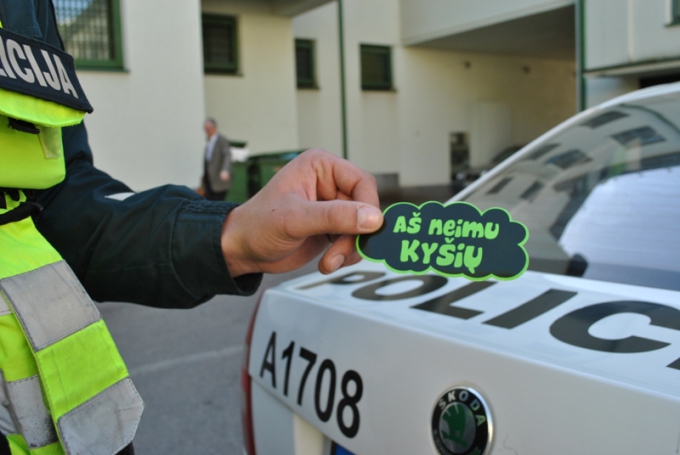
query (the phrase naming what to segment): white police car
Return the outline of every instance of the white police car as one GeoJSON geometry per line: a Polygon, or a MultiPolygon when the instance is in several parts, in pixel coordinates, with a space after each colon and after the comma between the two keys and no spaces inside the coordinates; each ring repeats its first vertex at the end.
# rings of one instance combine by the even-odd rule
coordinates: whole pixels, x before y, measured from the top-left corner
{"type": "Polygon", "coordinates": [[[680,83],[634,92],[578,115],[536,140],[454,198],[467,201],[482,209],[501,206],[529,228],[530,269],[517,280],[476,282],[433,275],[396,275],[379,264],[364,262],[329,276],[311,274],[266,291],[251,324],[243,371],[245,448],[248,455],[505,454],[672,454],[680,452],[680,83]]]}

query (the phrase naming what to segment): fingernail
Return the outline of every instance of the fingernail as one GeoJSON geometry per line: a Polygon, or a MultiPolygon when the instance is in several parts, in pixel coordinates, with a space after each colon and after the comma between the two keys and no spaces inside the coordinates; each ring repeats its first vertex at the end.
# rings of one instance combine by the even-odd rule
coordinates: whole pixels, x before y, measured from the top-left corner
{"type": "Polygon", "coordinates": [[[381,217],[382,215],[379,209],[371,206],[363,206],[358,209],[357,218],[357,225],[359,229],[375,229],[379,228],[381,221],[381,217]]]}
{"type": "Polygon", "coordinates": [[[336,255],[331,259],[330,264],[330,268],[331,272],[333,272],[337,270],[341,267],[345,260],[344,256],[340,255],[336,255]]]}

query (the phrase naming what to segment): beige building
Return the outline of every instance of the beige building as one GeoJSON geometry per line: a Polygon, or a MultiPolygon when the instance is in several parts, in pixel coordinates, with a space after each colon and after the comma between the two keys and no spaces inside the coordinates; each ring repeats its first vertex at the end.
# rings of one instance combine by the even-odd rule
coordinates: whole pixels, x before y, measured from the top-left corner
{"type": "Polygon", "coordinates": [[[637,89],[661,83],[680,81],[680,1],[676,0],[582,0],[581,5],[583,14],[580,19],[582,24],[582,63],[584,79],[582,96],[584,105],[590,106],[624,93],[637,89]]]}
{"type": "Polygon", "coordinates": [[[79,8],[64,0],[54,0],[67,47],[77,57],[80,78],[96,111],[86,119],[97,166],[139,190],[167,182],[198,186],[204,142],[201,120],[212,116],[230,139],[247,141],[252,154],[319,146],[349,159],[384,179],[405,186],[438,185],[450,182],[461,161],[480,168],[504,148],[526,144],[579,109],[618,94],[673,77],[680,52],[680,28],[675,27],[678,0],[459,0],[444,2],[437,0],[201,0],[168,1],[94,0],[79,8]]]}
{"type": "Polygon", "coordinates": [[[140,190],[166,183],[184,184],[196,188],[202,171],[201,160],[205,141],[202,126],[204,117],[214,117],[225,134],[232,139],[247,141],[252,154],[299,147],[296,103],[293,16],[325,2],[315,0],[186,0],[169,2],[160,0],[92,0],[85,9],[73,7],[77,2],[54,0],[67,49],[76,56],[80,79],[95,110],[86,120],[96,165],[136,190],[140,190]],[[79,27],[71,43],[64,29],[76,21],[87,24],[79,27]],[[82,45],[97,52],[82,51],[82,45]]]}
{"type": "Polygon", "coordinates": [[[339,153],[345,146],[349,159],[375,174],[393,176],[404,186],[445,184],[451,181],[457,162],[467,159],[473,167],[483,166],[495,155],[508,147],[526,144],[551,127],[574,114],[576,110],[574,34],[574,7],[572,1],[502,0],[444,2],[433,0],[342,0],[344,69],[340,69],[339,46],[339,6],[333,2],[298,16],[293,20],[296,37],[313,42],[315,51],[316,85],[297,91],[300,145],[319,145],[339,153]],[[372,65],[385,73],[383,86],[367,85],[366,65],[372,65]],[[341,76],[345,73],[345,130],[343,135],[341,76]],[[382,52],[383,66],[371,52],[382,52]]]}

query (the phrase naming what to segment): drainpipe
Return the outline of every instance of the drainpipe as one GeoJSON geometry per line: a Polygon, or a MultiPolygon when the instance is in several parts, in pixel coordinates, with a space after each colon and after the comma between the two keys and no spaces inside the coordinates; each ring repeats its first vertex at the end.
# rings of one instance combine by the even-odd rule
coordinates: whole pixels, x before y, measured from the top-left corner
{"type": "Polygon", "coordinates": [[[576,76],[577,80],[576,84],[577,92],[577,111],[580,112],[586,109],[587,105],[587,91],[586,80],[584,76],[585,62],[585,0],[578,0],[575,2],[576,48],[576,76]]]}
{"type": "Polygon", "coordinates": [[[345,67],[344,36],[343,5],[343,0],[337,0],[338,10],[338,22],[339,44],[340,75],[341,103],[341,114],[342,136],[342,144],[343,158],[348,160],[347,133],[347,120],[346,97],[345,67]]]}

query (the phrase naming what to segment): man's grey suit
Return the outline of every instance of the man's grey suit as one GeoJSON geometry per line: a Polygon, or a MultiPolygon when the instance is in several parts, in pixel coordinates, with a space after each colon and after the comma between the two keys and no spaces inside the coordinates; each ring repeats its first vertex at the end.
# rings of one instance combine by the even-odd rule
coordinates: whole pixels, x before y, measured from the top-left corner
{"type": "MultiPolygon", "coordinates": [[[[204,155],[204,174],[203,181],[206,192],[218,193],[226,192],[230,189],[232,181],[231,158],[229,141],[222,135],[217,132],[218,136],[215,143],[210,160],[206,160],[208,155],[204,155]],[[219,173],[224,170],[228,171],[230,178],[226,181],[221,181],[219,173]]],[[[208,146],[206,146],[206,154],[208,151],[208,146]]]]}

